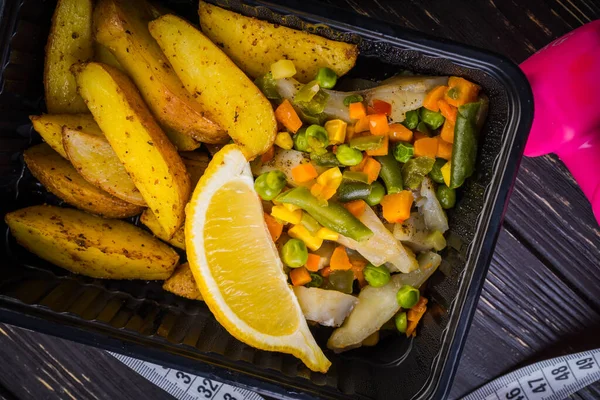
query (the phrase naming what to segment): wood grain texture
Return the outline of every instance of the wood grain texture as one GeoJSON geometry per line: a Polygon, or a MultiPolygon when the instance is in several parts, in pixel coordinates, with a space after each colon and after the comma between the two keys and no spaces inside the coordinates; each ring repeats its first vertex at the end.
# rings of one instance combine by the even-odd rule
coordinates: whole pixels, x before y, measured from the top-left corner
{"type": "MultiPolygon", "coordinates": [[[[519,367],[544,359],[600,346],[600,232],[585,198],[562,163],[554,155],[523,161],[505,219],[505,229],[501,235],[472,325],[453,387],[451,398],[458,398],[490,380],[519,367]]],[[[600,2],[591,0],[454,0],[450,1],[430,0],[326,0],[329,4],[430,34],[502,53],[516,62],[521,62],[550,41],[587,22],[600,18],[600,2]]],[[[0,325],[0,378],[0,399],[70,399],[69,394],[78,399],[167,399],[172,398],[100,350],[35,333],[0,325]]],[[[600,399],[600,384],[596,383],[572,397],[576,399],[600,399]]]]}

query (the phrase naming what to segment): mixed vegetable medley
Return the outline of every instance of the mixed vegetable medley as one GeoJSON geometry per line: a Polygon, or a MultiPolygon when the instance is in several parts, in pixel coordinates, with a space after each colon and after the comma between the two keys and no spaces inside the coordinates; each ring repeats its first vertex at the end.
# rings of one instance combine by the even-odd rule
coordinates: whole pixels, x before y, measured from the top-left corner
{"type": "Polygon", "coordinates": [[[328,326],[343,326],[335,331],[328,346],[336,351],[360,346],[364,341],[377,343],[378,329],[388,321],[373,322],[371,316],[363,320],[353,317],[364,312],[382,313],[402,334],[415,335],[417,325],[427,307],[427,299],[420,295],[419,287],[441,263],[439,252],[446,248],[445,232],[449,229],[445,210],[455,207],[458,189],[474,171],[477,148],[477,133],[487,112],[487,100],[480,92],[480,86],[460,77],[428,77],[403,74],[379,83],[368,89],[351,92],[334,91],[338,77],[330,68],[320,68],[314,79],[304,85],[295,80],[296,68],[290,60],[280,60],[273,64],[269,72],[256,80],[256,84],[273,103],[280,130],[271,149],[252,162],[256,191],[263,202],[266,222],[307,319],[328,326]],[[372,309],[363,297],[385,298],[382,287],[394,281],[393,298],[388,310],[382,310],[381,303],[372,309]],[[357,324],[378,326],[372,337],[347,338],[344,331],[356,331],[357,324]]]}

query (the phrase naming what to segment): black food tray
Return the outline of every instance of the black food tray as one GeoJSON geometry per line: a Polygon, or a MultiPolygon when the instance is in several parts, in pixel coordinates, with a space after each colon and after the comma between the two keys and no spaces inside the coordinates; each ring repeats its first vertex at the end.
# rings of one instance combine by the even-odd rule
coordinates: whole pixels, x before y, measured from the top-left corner
{"type": "MultiPolygon", "coordinates": [[[[311,372],[292,356],[256,350],[234,339],[217,323],[204,303],[180,298],[162,290],[159,282],[106,281],[77,276],[43,261],[16,244],[3,220],[0,227],[4,240],[0,250],[0,320],[17,325],[229,382],[278,398],[441,399],[447,396],[501,225],[503,213],[514,182],[533,115],[532,95],[526,79],[517,66],[501,56],[448,41],[433,38],[335,8],[307,1],[288,0],[282,5],[252,1],[226,3],[225,7],[283,25],[308,30],[327,37],[359,44],[360,57],[350,76],[380,80],[404,70],[431,75],[459,75],[478,83],[490,99],[489,116],[482,133],[476,175],[469,180],[460,194],[457,207],[449,212],[450,230],[442,265],[429,281],[427,291],[430,306],[414,340],[392,335],[373,348],[356,349],[339,355],[326,351],[333,364],[327,375],[311,372]]],[[[30,174],[22,161],[22,150],[42,140],[32,129],[27,115],[44,113],[42,76],[44,47],[55,2],[30,0],[20,1],[0,0],[0,215],[27,206],[44,203],[61,204],[56,198],[48,194],[30,174]]],[[[172,1],[165,4],[194,23],[198,21],[196,2],[172,1]]],[[[331,331],[325,328],[314,328],[313,333],[323,348],[331,331]]]]}

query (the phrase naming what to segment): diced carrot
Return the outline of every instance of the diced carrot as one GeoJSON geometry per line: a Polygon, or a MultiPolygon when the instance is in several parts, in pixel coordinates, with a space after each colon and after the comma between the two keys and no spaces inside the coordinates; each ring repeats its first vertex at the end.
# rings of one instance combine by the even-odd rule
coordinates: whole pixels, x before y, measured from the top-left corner
{"type": "Polygon", "coordinates": [[[366,154],[370,156],[384,156],[388,154],[389,148],[389,139],[386,135],[380,147],[376,149],[372,150],[368,150],[367,149],[366,154]]]}
{"type": "Polygon", "coordinates": [[[389,125],[389,129],[388,136],[390,140],[395,142],[398,141],[410,142],[413,137],[413,132],[404,126],[404,125],[397,123],[389,125]]]}
{"type": "Polygon", "coordinates": [[[353,171],[358,172],[362,172],[365,165],[369,157],[363,157],[362,161],[358,164],[354,166],[349,167],[350,170],[353,171]]]}
{"type": "Polygon", "coordinates": [[[371,106],[367,106],[367,115],[369,115],[376,114],[376,113],[375,109],[371,106]]]}
{"type": "Polygon", "coordinates": [[[266,152],[261,155],[261,162],[264,163],[262,164],[267,163],[273,159],[275,154],[275,150],[274,146],[271,146],[266,152]]]}
{"type": "MultiPolygon", "coordinates": [[[[365,157],[366,161],[364,166],[362,170],[363,173],[367,174],[369,184],[373,183],[378,177],[381,170],[381,164],[373,158],[369,157],[365,157]]],[[[378,154],[372,154],[375,155],[380,155],[378,154]]],[[[381,155],[387,154],[386,150],[386,153],[381,155]]]]}
{"type": "Polygon", "coordinates": [[[438,137],[428,137],[424,138],[414,141],[414,153],[415,157],[419,157],[423,156],[432,158],[436,157],[438,151],[439,139],[438,137]]]}
{"type": "Polygon", "coordinates": [[[310,282],[311,282],[312,279],[308,271],[305,267],[299,267],[301,268],[296,268],[291,270],[289,274],[290,277],[292,282],[293,286],[302,286],[310,282]]]}
{"type": "Polygon", "coordinates": [[[447,119],[442,127],[440,137],[445,141],[449,143],[453,143],[454,139],[454,133],[455,125],[451,120],[447,119]]]}
{"type": "Polygon", "coordinates": [[[389,131],[389,126],[386,114],[374,114],[369,116],[369,129],[372,135],[386,135],[389,131]]]}
{"type": "Polygon", "coordinates": [[[293,107],[291,103],[286,99],[279,105],[275,111],[276,120],[282,123],[289,131],[295,133],[302,127],[302,122],[293,107]]]}
{"type": "Polygon", "coordinates": [[[330,274],[331,270],[329,266],[327,266],[320,270],[321,276],[326,277],[328,277],[330,274]]]}
{"type": "Polygon", "coordinates": [[[356,122],[354,126],[355,134],[367,131],[369,131],[370,122],[370,116],[366,116],[361,118],[356,122]]]}
{"type": "Polygon", "coordinates": [[[343,204],[344,207],[352,214],[356,217],[359,218],[363,214],[365,210],[367,205],[365,201],[363,200],[355,200],[343,204]]]}
{"type": "Polygon", "coordinates": [[[354,125],[348,124],[346,130],[346,135],[345,142],[349,142],[354,135],[355,135],[355,129],[354,125]]]}
{"type": "Polygon", "coordinates": [[[389,194],[383,197],[380,204],[382,205],[383,213],[383,217],[390,223],[399,223],[404,221],[410,217],[410,212],[414,200],[411,190],[405,190],[398,193],[389,194]]]}
{"type": "Polygon", "coordinates": [[[345,248],[344,246],[339,246],[334,249],[330,261],[330,271],[343,270],[349,270],[352,268],[352,264],[351,264],[345,248]]]}
{"type": "Polygon", "coordinates": [[[392,108],[391,104],[382,100],[374,99],[372,103],[373,103],[373,107],[375,115],[376,114],[383,114],[387,116],[391,115],[392,108]]]}
{"type": "Polygon", "coordinates": [[[317,177],[318,173],[312,163],[304,163],[306,164],[301,164],[293,168],[291,171],[294,181],[301,183],[307,182],[317,177]]]}
{"type": "Polygon", "coordinates": [[[407,337],[414,336],[416,336],[416,330],[418,323],[418,321],[408,321],[407,326],[406,333],[405,333],[407,337]]]}
{"type": "Polygon", "coordinates": [[[415,131],[413,135],[413,140],[416,141],[423,138],[427,138],[430,137],[426,134],[418,131],[415,131]]]}
{"type": "Polygon", "coordinates": [[[441,158],[446,160],[450,160],[452,156],[453,144],[447,142],[442,139],[439,140],[437,155],[436,156],[437,158],[441,158]]]}
{"type": "Polygon", "coordinates": [[[365,107],[363,103],[359,102],[354,102],[356,103],[351,103],[349,106],[349,115],[350,119],[357,120],[362,118],[366,116],[367,115],[365,107]]]}
{"type": "Polygon", "coordinates": [[[407,337],[416,333],[416,328],[420,320],[421,320],[427,309],[427,299],[422,296],[414,307],[408,310],[407,314],[408,324],[406,332],[407,337]]]}
{"type": "Polygon", "coordinates": [[[469,81],[462,78],[453,76],[449,78],[448,83],[449,87],[444,96],[444,100],[453,106],[458,107],[462,105],[476,101],[480,88],[479,86],[469,81]]]}
{"type": "Polygon", "coordinates": [[[354,276],[358,281],[361,288],[367,285],[366,279],[364,277],[364,267],[365,269],[367,263],[365,261],[361,260],[351,260],[352,268],[353,273],[354,271],[354,276]]]}
{"type": "Polygon", "coordinates": [[[423,102],[423,107],[424,107],[432,111],[438,112],[439,108],[438,101],[444,98],[444,96],[449,87],[445,86],[437,86],[429,91],[426,96],[423,102]]]}
{"type": "Polygon", "coordinates": [[[307,270],[312,272],[316,272],[319,270],[319,266],[321,257],[317,254],[309,253],[308,255],[308,259],[305,266],[307,270]]]}
{"type": "Polygon", "coordinates": [[[267,227],[272,238],[275,243],[278,240],[282,233],[283,228],[283,224],[278,221],[277,220],[277,219],[270,215],[266,213],[264,213],[264,217],[267,227]]]}
{"type": "Polygon", "coordinates": [[[450,120],[453,123],[455,123],[457,115],[457,108],[453,106],[452,106],[446,101],[442,99],[438,101],[438,104],[440,112],[445,118],[446,120],[450,120]]]}

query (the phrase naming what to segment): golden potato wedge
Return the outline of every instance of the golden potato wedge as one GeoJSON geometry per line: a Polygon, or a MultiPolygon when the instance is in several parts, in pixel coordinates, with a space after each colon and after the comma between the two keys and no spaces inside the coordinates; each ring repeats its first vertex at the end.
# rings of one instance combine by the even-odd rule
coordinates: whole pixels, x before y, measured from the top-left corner
{"type": "Polygon", "coordinates": [[[208,113],[194,97],[188,93],[148,31],[147,23],[155,17],[145,0],[99,0],[94,13],[94,26],[96,41],[109,48],[124,69],[136,84],[149,107],[160,124],[172,134],[177,133],[206,143],[224,143],[229,139],[225,131],[208,117],[208,113]]]}
{"type": "Polygon", "coordinates": [[[29,116],[35,130],[41,135],[45,142],[49,145],[64,158],[68,158],[64,149],[62,139],[62,130],[64,126],[72,129],[76,129],[91,134],[98,135],[102,135],[102,132],[94,120],[92,114],[44,114],[42,115],[33,115],[29,116]]]}
{"type": "Polygon", "coordinates": [[[155,39],[188,91],[197,94],[196,100],[200,101],[218,123],[226,129],[229,135],[240,147],[247,159],[252,159],[268,150],[273,144],[277,131],[277,125],[272,105],[262,93],[253,83],[229,58],[223,51],[201,32],[186,21],[174,15],[165,15],[149,23],[150,33],[155,39]]]}
{"type": "Polygon", "coordinates": [[[45,101],[49,113],[78,113],[87,112],[87,108],[81,97],[77,93],[75,80],[70,70],[72,65],[90,60],[93,55],[92,19],[93,11],[92,0],[59,0],[54,13],[46,47],[44,74],[45,101]]]}
{"type": "Polygon", "coordinates": [[[98,62],[106,64],[112,66],[121,70],[123,69],[118,61],[111,52],[108,48],[97,42],[95,42],[95,49],[94,60],[98,62]]]}
{"type": "Polygon", "coordinates": [[[163,289],[176,295],[193,300],[203,300],[202,296],[196,285],[196,283],[188,263],[185,263],[178,266],[172,276],[165,281],[163,285],[163,289]]]}
{"type": "Polygon", "coordinates": [[[137,205],[132,204],[115,197],[86,181],[67,160],[62,157],[46,144],[39,144],[24,151],[24,159],[29,169],[33,175],[46,189],[66,202],[82,210],[110,218],[124,218],[140,214],[144,208],[137,205]]]}
{"type": "Polygon", "coordinates": [[[183,163],[174,146],[169,140],[154,119],[131,80],[120,71],[107,65],[94,62],[75,66],[74,70],[79,91],[99,126],[136,186],[148,206],[153,212],[170,238],[182,226],[185,215],[185,206],[189,198],[191,190],[190,179],[183,163]]]}
{"type": "Polygon", "coordinates": [[[321,67],[328,67],[335,71],[338,76],[346,74],[355,64],[358,54],[358,49],[356,45],[327,39],[317,35],[277,25],[264,21],[249,17],[200,1],[199,6],[200,23],[202,31],[230,57],[246,73],[255,78],[262,76],[270,71],[271,64],[282,59],[288,59],[293,61],[297,71],[295,78],[304,83],[313,80],[321,67]]]}
{"type": "Polygon", "coordinates": [[[150,209],[146,209],[140,216],[140,222],[146,226],[155,236],[164,241],[180,249],[185,250],[185,235],[183,226],[175,232],[175,234],[171,237],[166,233],[164,229],[159,222],[156,217],[150,209]]]}
{"type": "Polygon", "coordinates": [[[180,155],[186,167],[187,172],[190,176],[192,189],[194,188],[208,166],[210,160],[209,159],[208,154],[204,153],[196,152],[179,152],[180,155]]]}
{"type": "Polygon", "coordinates": [[[104,136],[94,135],[65,127],[63,131],[63,146],[72,164],[82,177],[92,184],[120,199],[130,203],[142,206],[146,206],[144,199],[125,169],[125,168],[104,136]]]}
{"type": "Polygon", "coordinates": [[[104,279],[127,279],[160,280],[167,279],[172,273],[180,258],[172,248],[156,239],[142,229],[122,221],[105,219],[72,209],[44,205],[30,207],[6,214],[5,220],[17,242],[34,254],[58,266],[78,274],[104,279]]]}

